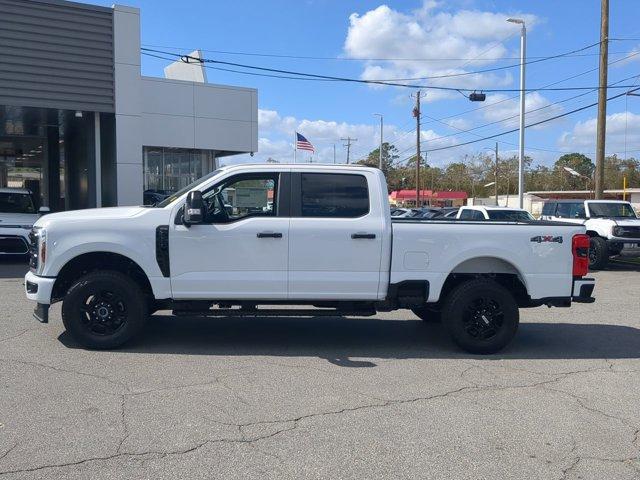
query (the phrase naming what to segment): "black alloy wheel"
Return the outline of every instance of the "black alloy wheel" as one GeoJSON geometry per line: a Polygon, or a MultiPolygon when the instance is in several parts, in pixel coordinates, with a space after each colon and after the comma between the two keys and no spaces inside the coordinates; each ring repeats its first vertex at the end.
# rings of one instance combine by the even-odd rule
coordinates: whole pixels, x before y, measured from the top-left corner
{"type": "Polygon", "coordinates": [[[120,346],[136,336],[143,328],[148,316],[148,299],[136,282],[123,273],[112,271],[95,271],[85,275],[72,284],[63,301],[62,316],[65,327],[72,337],[83,346],[92,349],[106,349],[120,346]]]}
{"type": "Polygon", "coordinates": [[[444,301],[442,311],[442,321],[455,343],[468,352],[476,354],[489,354],[497,352],[509,344],[517,332],[519,321],[518,305],[512,293],[500,284],[489,278],[479,278],[468,280],[458,285],[449,292],[444,301]]]}

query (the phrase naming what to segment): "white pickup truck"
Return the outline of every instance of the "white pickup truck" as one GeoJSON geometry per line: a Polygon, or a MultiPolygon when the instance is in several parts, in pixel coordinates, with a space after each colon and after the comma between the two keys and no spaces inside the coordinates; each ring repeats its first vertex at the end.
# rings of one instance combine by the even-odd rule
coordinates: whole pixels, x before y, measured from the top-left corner
{"type": "Polygon", "coordinates": [[[572,302],[593,302],[594,279],[587,278],[588,238],[582,225],[539,222],[391,221],[385,176],[377,169],[354,166],[285,165],[232,165],[215,171],[152,207],[121,207],[59,213],[44,216],[34,225],[31,270],[25,277],[26,296],[37,303],[34,317],[47,323],[49,305],[61,300],[63,325],[80,344],[90,348],[115,348],[140,333],[148,316],[158,309],[171,309],[175,315],[240,316],[272,316],[373,315],[378,311],[408,308],[425,321],[441,320],[457,345],[473,353],[494,353],[508,344],[518,329],[519,307],[570,306],[572,302]]]}
{"type": "Polygon", "coordinates": [[[589,265],[591,269],[602,269],[606,267],[610,256],[618,255],[626,248],[640,246],[640,221],[630,203],[625,201],[609,200],[549,200],[544,203],[541,220],[575,223],[584,225],[590,238],[589,265]]]}

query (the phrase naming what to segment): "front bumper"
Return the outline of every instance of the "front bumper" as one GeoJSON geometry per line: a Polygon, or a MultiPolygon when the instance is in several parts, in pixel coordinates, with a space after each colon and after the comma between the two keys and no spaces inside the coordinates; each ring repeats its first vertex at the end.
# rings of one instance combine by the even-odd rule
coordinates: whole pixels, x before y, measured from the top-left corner
{"type": "Polygon", "coordinates": [[[578,279],[575,279],[573,283],[572,300],[573,302],[582,303],[593,303],[596,299],[592,296],[595,286],[595,279],[591,278],[582,278],[578,279]]]}
{"type": "Polygon", "coordinates": [[[30,271],[25,276],[25,283],[24,281],[26,297],[30,300],[35,301],[40,304],[50,304],[51,302],[52,291],[55,283],[56,278],[39,276],[30,271]]]}

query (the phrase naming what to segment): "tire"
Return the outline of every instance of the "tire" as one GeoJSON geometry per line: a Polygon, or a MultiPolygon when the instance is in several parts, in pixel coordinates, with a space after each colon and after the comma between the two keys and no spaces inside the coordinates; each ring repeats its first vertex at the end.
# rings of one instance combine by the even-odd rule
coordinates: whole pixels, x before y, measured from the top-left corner
{"type": "Polygon", "coordinates": [[[75,340],[83,346],[92,349],[108,349],[120,346],[135,337],[143,328],[148,316],[148,303],[138,284],[126,275],[114,271],[91,272],[73,283],[67,292],[62,305],[62,317],[65,328],[75,340]]]}
{"type": "Polygon", "coordinates": [[[427,323],[441,323],[441,311],[429,306],[425,305],[424,306],[411,309],[414,314],[422,320],[427,323]]]}
{"type": "Polygon", "coordinates": [[[594,270],[598,270],[605,269],[609,260],[609,253],[606,240],[600,237],[591,237],[590,241],[589,256],[589,269],[594,270]]]}
{"type": "Polygon", "coordinates": [[[456,344],[468,352],[475,354],[490,354],[498,352],[510,343],[517,331],[519,323],[519,310],[514,297],[506,288],[489,279],[478,278],[464,282],[453,289],[445,299],[442,311],[443,324],[456,344]]]}

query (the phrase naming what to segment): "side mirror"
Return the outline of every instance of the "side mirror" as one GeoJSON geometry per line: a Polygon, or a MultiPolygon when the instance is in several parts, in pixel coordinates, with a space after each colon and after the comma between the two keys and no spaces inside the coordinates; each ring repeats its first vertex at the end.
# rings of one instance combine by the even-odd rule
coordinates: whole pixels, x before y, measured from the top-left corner
{"type": "Polygon", "coordinates": [[[50,213],[50,208],[46,206],[39,207],[38,214],[42,216],[42,215],[46,215],[46,214],[50,213]]]}
{"type": "Polygon", "coordinates": [[[185,226],[202,223],[204,216],[204,204],[201,191],[196,190],[188,193],[184,209],[183,220],[185,226]]]}

